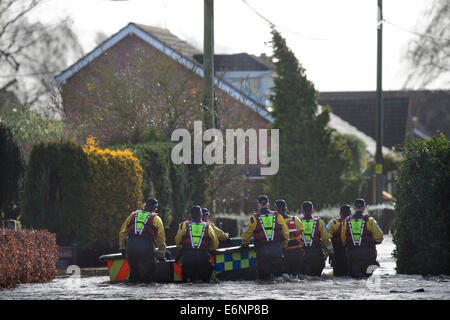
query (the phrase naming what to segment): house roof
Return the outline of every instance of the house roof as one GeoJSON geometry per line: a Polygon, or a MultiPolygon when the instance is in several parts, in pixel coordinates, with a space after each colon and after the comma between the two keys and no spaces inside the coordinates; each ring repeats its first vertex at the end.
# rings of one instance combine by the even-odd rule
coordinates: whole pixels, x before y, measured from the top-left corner
{"type": "MultiPolygon", "coordinates": [[[[124,38],[131,35],[135,35],[147,43],[189,69],[193,71],[201,77],[203,77],[204,73],[201,65],[192,58],[198,51],[197,49],[178,38],[167,30],[155,27],[141,25],[141,24],[130,23],[120,30],[60,74],[54,78],[58,84],[64,84],[67,80],[84,67],[104,53],[107,50],[124,38]]],[[[274,121],[272,117],[265,107],[226,81],[215,78],[214,80],[215,86],[235,98],[270,122],[274,121]]]]}
{"type": "MultiPolygon", "coordinates": [[[[376,139],[376,92],[320,92],[318,102],[322,105],[331,107],[333,113],[338,116],[370,137],[376,139]]],[[[383,93],[383,110],[384,108],[383,119],[384,124],[383,131],[383,145],[391,148],[397,145],[401,144],[405,141],[409,104],[408,98],[403,96],[393,96],[383,93]]]]}
{"type": "MultiPolygon", "coordinates": [[[[448,111],[450,106],[450,90],[401,90],[399,91],[383,91],[384,129],[383,144],[390,148],[418,138],[427,138],[439,131],[450,136],[450,115],[448,111]]],[[[332,108],[332,112],[374,139],[376,132],[376,91],[361,91],[359,92],[321,92],[318,100],[321,105],[328,105],[332,108]]]]}
{"type": "MultiPolygon", "coordinates": [[[[214,67],[216,71],[263,71],[272,70],[273,68],[271,64],[266,63],[256,56],[245,53],[240,53],[236,54],[214,54],[214,67]]],[[[194,60],[201,64],[203,63],[203,53],[193,55],[194,60]]]]}

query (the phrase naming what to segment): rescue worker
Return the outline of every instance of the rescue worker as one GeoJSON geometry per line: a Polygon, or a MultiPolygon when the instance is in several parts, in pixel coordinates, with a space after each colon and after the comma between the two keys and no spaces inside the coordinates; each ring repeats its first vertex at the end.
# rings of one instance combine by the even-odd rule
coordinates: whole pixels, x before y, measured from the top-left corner
{"type": "Polygon", "coordinates": [[[175,237],[175,243],[178,248],[182,249],[181,257],[182,271],[182,277],[183,281],[200,281],[209,282],[212,274],[213,267],[210,260],[211,257],[210,252],[215,251],[218,245],[218,240],[213,228],[209,222],[202,221],[202,211],[200,206],[194,206],[190,208],[190,220],[180,224],[178,231],[175,237]]]}
{"type": "Polygon", "coordinates": [[[129,215],[122,225],[119,234],[119,248],[122,254],[126,253],[130,270],[129,282],[152,282],[155,270],[155,258],[154,260],[155,242],[158,249],[158,260],[163,261],[165,256],[166,248],[164,228],[161,218],[157,215],[158,203],[157,199],[149,198],[144,205],[143,210],[137,210],[129,215]]]}
{"type": "Polygon", "coordinates": [[[289,236],[289,230],[281,214],[269,210],[269,200],[266,195],[258,196],[257,205],[258,211],[250,217],[247,224],[244,228],[242,235],[242,247],[247,248],[253,237],[257,255],[258,277],[261,279],[269,279],[275,276],[281,276],[282,270],[283,249],[287,247],[289,236]]]}
{"type": "Polygon", "coordinates": [[[225,241],[230,239],[230,237],[228,233],[226,233],[219,228],[211,221],[210,220],[209,210],[206,208],[202,208],[202,220],[206,222],[209,222],[213,229],[219,241],[225,241]]]}
{"type": "Polygon", "coordinates": [[[378,265],[380,264],[376,261],[377,253],[375,246],[383,241],[383,233],[374,218],[364,214],[366,208],[366,204],[364,199],[359,198],[354,201],[354,214],[346,218],[342,227],[341,238],[343,246],[346,247],[348,268],[351,276],[356,278],[365,277],[369,277],[378,265]]]}
{"type": "Polygon", "coordinates": [[[325,268],[326,254],[323,249],[325,246],[325,250],[330,257],[332,262],[334,259],[334,253],[329,234],[325,227],[324,222],[318,218],[312,216],[314,209],[311,201],[306,201],[302,203],[302,211],[303,217],[301,217],[303,229],[303,238],[305,245],[305,256],[304,256],[301,268],[302,274],[313,276],[321,276],[324,266],[325,268]]]}
{"type": "Polygon", "coordinates": [[[334,261],[330,260],[330,264],[333,268],[333,276],[343,276],[348,275],[347,266],[347,262],[345,249],[342,244],[341,236],[342,226],[345,220],[351,213],[351,205],[345,204],[340,207],[340,217],[336,219],[331,220],[326,227],[328,231],[331,236],[331,241],[333,246],[334,256],[334,261]]]}
{"type": "Polygon", "coordinates": [[[289,216],[287,212],[288,210],[287,205],[285,200],[277,200],[275,203],[275,208],[276,212],[282,215],[289,230],[289,239],[287,247],[285,250],[283,262],[283,272],[288,274],[292,276],[296,276],[300,273],[301,269],[302,258],[305,254],[304,244],[302,236],[303,232],[302,222],[299,217],[293,216],[289,216]]]}

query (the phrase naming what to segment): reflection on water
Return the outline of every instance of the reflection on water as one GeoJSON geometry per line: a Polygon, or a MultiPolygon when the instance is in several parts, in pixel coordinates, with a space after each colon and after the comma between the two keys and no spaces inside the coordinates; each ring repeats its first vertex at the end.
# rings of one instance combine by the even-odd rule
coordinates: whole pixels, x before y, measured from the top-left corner
{"type": "Polygon", "coordinates": [[[211,300],[279,299],[283,300],[300,299],[434,299],[450,299],[450,276],[423,277],[418,275],[396,275],[395,270],[395,263],[391,255],[394,248],[391,236],[386,236],[384,242],[377,247],[380,266],[368,280],[358,280],[347,277],[339,278],[332,277],[330,267],[326,267],[321,277],[310,277],[300,280],[285,278],[281,278],[275,283],[265,284],[254,281],[228,281],[204,284],[182,284],[178,283],[164,284],[155,283],[149,284],[130,284],[126,283],[110,284],[109,277],[59,277],[48,283],[40,284],[23,284],[14,289],[0,291],[0,299],[95,299],[99,300],[110,299],[155,299],[155,291],[161,300],[185,299],[198,300],[211,300]],[[425,292],[411,292],[423,288],[425,292]]]}

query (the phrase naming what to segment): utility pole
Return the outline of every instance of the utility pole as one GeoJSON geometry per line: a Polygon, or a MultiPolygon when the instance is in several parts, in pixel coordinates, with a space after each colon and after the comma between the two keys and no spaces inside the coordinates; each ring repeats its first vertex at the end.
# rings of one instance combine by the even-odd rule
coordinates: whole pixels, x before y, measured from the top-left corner
{"type": "Polygon", "coordinates": [[[214,82],[214,11],[213,4],[214,0],[204,0],[204,46],[203,60],[204,82],[204,98],[203,102],[204,112],[204,118],[206,129],[215,128],[216,119],[215,118],[215,113],[214,82]]]}
{"type": "Polygon", "coordinates": [[[382,5],[382,0],[378,0],[378,13],[377,36],[377,83],[376,106],[376,152],[375,156],[376,160],[375,170],[376,178],[376,204],[382,204],[383,202],[382,194],[383,188],[383,157],[382,153],[383,139],[383,103],[382,80],[382,28],[383,24],[382,5]]]}

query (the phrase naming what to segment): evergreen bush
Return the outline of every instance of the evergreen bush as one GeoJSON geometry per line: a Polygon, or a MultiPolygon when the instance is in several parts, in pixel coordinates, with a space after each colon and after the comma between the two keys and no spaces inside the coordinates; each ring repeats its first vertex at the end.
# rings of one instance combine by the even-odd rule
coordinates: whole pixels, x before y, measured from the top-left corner
{"type": "Polygon", "coordinates": [[[22,198],[21,223],[26,227],[36,229],[46,229],[57,235],[57,244],[63,246],[72,246],[75,242],[85,245],[90,232],[87,222],[89,214],[89,205],[87,196],[90,181],[88,159],[80,146],[70,142],[52,142],[50,143],[42,143],[35,145],[31,153],[26,173],[22,198]]]}
{"type": "Polygon", "coordinates": [[[0,122],[0,217],[3,215],[5,219],[16,219],[19,213],[17,209],[19,193],[25,169],[25,166],[19,147],[14,140],[11,130],[2,124],[0,122]]]}
{"type": "Polygon", "coordinates": [[[449,139],[442,134],[426,140],[406,144],[403,151],[403,159],[397,179],[396,190],[394,195],[397,200],[395,206],[398,216],[395,222],[393,240],[396,245],[393,255],[396,260],[396,269],[398,273],[431,275],[444,274],[450,274],[450,143],[449,139]]]}

